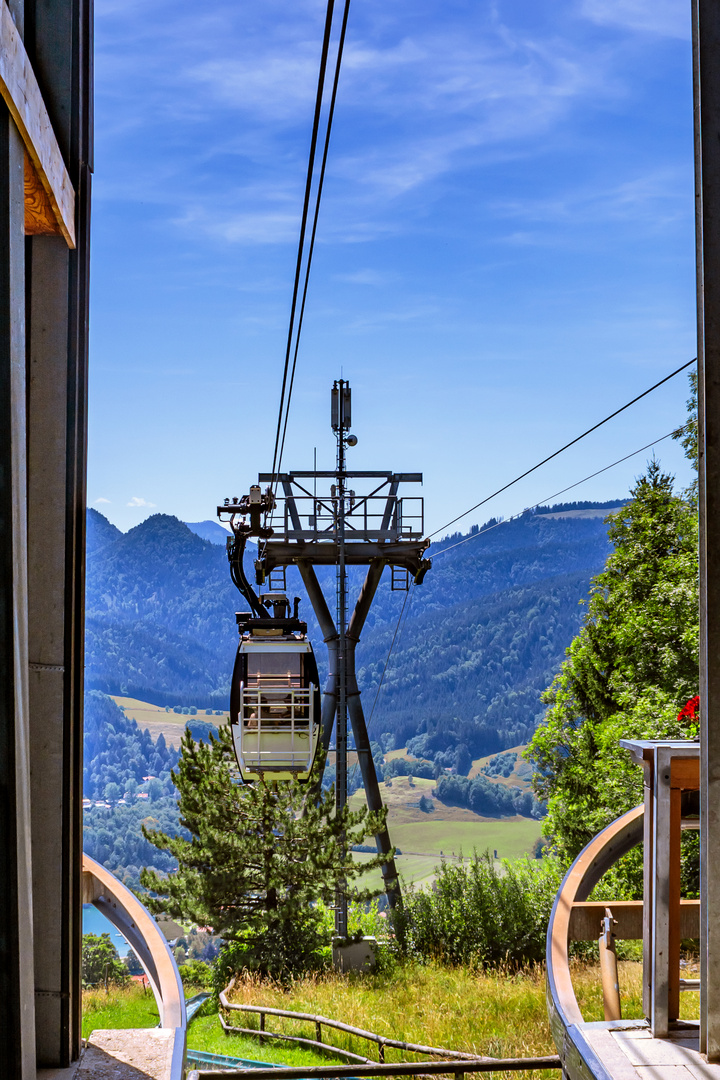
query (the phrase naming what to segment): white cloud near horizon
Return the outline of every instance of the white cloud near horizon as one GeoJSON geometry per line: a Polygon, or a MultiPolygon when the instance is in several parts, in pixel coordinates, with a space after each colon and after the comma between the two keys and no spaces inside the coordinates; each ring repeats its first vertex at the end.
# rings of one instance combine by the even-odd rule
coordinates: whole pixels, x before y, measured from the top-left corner
{"type": "Polygon", "coordinates": [[[157,505],[141,497],[133,496],[129,502],[125,505],[132,508],[155,508],[157,505]]]}

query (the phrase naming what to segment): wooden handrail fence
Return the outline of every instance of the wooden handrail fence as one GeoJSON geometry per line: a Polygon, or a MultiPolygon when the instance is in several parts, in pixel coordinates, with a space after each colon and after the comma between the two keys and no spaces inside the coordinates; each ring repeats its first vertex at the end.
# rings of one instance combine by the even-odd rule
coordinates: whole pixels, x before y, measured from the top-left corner
{"type": "Polygon", "coordinates": [[[555,1070],[562,1069],[559,1055],[545,1057],[498,1059],[481,1058],[462,1061],[433,1061],[352,1066],[292,1067],[278,1067],[259,1069],[249,1069],[195,1070],[188,1073],[187,1080],[220,1080],[224,1078],[237,1078],[240,1074],[246,1080],[345,1080],[360,1080],[365,1077],[428,1076],[450,1074],[460,1080],[467,1073],[487,1073],[511,1071],[555,1070]]]}
{"type": "Polygon", "coordinates": [[[479,1057],[473,1054],[396,1040],[319,1015],[261,1006],[229,1002],[226,995],[234,986],[233,980],[219,996],[220,1005],[225,1009],[260,1015],[260,1029],[236,1028],[227,1025],[221,1016],[221,1023],[225,1032],[250,1034],[263,1038],[276,1038],[293,1041],[316,1048],[331,1049],[339,1055],[359,1063],[374,1064],[371,1060],[340,1049],[322,1041],[322,1027],[325,1026],[377,1043],[379,1063],[384,1064],[386,1047],[394,1048],[413,1053],[434,1055],[449,1059],[463,1061],[496,1060],[488,1057],[479,1057]],[[315,1023],[316,1040],[269,1032],[265,1028],[265,1015],[281,1017],[315,1023]]]}
{"type": "MultiPolygon", "coordinates": [[[[449,1075],[461,1078],[467,1073],[559,1069],[561,1064],[558,1056],[501,1059],[393,1039],[320,1015],[228,1001],[227,994],[234,987],[234,980],[220,993],[219,1000],[223,1009],[260,1015],[260,1028],[236,1028],[227,1023],[220,1013],[221,1024],[225,1032],[251,1034],[258,1037],[292,1041],[305,1046],[328,1051],[358,1064],[351,1066],[305,1067],[300,1068],[244,1069],[243,1075],[254,1080],[303,1080],[309,1078],[375,1077],[449,1075]],[[323,1025],[378,1044],[379,1064],[322,1040],[323,1025]],[[267,1015],[315,1023],[316,1040],[290,1035],[270,1032],[265,1029],[265,1019],[267,1015]],[[443,1061],[405,1062],[385,1064],[385,1047],[421,1054],[430,1054],[447,1059],[443,1061]]],[[[188,1074],[188,1080],[202,1080],[206,1077],[237,1076],[237,1072],[230,1070],[207,1072],[200,1070],[188,1074]]]]}

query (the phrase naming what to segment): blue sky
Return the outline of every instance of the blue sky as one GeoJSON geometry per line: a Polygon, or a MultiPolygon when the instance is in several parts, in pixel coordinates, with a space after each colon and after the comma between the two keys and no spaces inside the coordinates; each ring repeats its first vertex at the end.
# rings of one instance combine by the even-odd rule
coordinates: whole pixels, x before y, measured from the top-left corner
{"type": "MultiPolygon", "coordinates": [[[[335,446],[329,426],[329,386],[342,370],[354,389],[355,467],[423,471],[427,529],[434,529],[695,355],[691,52],[688,3],[663,0],[353,0],[284,464],[295,469],[331,465],[335,446]]],[[[218,500],[245,492],[259,470],[270,469],[325,2],[143,0],[98,0],[96,11],[96,149],[92,244],[89,502],[125,530],[156,511],[196,520],[213,517],[218,500]]],[[[514,513],[670,431],[684,419],[687,380],[683,375],[466,521],[514,513]]],[[[607,499],[623,495],[643,467],[643,454],[565,497],[607,499]]],[[[685,484],[688,474],[680,448],[666,440],[657,456],[685,484]]]]}

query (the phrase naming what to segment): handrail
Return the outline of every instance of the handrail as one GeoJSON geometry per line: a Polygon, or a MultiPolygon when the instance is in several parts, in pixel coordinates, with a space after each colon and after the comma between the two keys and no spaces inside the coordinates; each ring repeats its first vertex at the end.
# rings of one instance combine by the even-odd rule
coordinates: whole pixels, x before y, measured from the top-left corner
{"type": "MultiPolygon", "coordinates": [[[[280,1009],[267,1006],[259,1006],[229,1002],[226,995],[233,986],[234,980],[219,994],[220,1005],[225,1009],[257,1014],[261,1014],[261,1024],[264,1023],[264,1016],[269,1015],[310,1022],[316,1024],[317,1042],[321,1044],[320,1033],[321,1026],[328,1026],[352,1035],[377,1043],[381,1048],[388,1047],[416,1053],[433,1054],[447,1058],[468,1061],[486,1060],[491,1061],[495,1059],[469,1053],[396,1040],[319,1015],[280,1009]]],[[[330,1049],[335,1049],[329,1044],[322,1044],[330,1049]]]]}
{"type": "Polygon", "coordinates": [[[93,904],[126,938],[146,972],[156,1000],[160,1017],[160,1028],[174,1029],[175,1035],[170,1080],[183,1080],[187,1020],[184,992],[175,959],[155,919],[136,896],[99,863],[83,853],[83,902],[93,904]]]}
{"type": "Polygon", "coordinates": [[[193,1070],[188,1073],[187,1080],[217,1080],[242,1077],[246,1080],[328,1080],[354,1079],[365,1077],[419,1076],[453,1074],[460,1078],[466,1073],[490,1073],[508,1071],[529,1071],[561,1068],[560,1056],[553,1055],[544,1057],[497,1059],[475,1059],[462,1062],[438,1061],[350,1066],[290,1067],[232,1070],[193,1070]]]}
{"type": "Polygon", "coordinates": [[[219,1019],[224,1034],[238,1034],[274,1040],[292,1042],[300,1046],[327,1052],[351,1062],[362,1064],[375,1064],[370,1059],[323,1042],[286,1034],[268,1031],[263,1028],[258,1029],[237,1027],[227,1023],[220,1012],[219,1019]]]}

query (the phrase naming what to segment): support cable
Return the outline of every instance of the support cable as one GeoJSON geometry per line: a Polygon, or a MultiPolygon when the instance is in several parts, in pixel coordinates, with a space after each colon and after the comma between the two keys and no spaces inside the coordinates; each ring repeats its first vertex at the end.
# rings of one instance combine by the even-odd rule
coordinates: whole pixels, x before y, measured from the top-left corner
{"type": "Polygon", "coordinates": [[[287,339],[273,460],[271,488],[276,490],[283,454],[302,328],[322,194],[348,20],[350,0],[345,1],[337,53],[335,61],[331,97],[324,137],[320,173],[316,192],[310,243],[305,260],[305,241],[314,175],[319,128],[326,83],[327,65],[334,11],[334,0],[328,0],[325,28],[306,184],[305,194],[287,339]],[[304,260],[305,264],[304,282],[297,325],[295,320],[304,260]],[[292,354],[292,368],[289,362],[292,354]]]}
{"type": "Polygon", "coordinates": [[[520,517],[529,510],[533,510],[540,506],[549,504],[551,500],[581,485],[604,472],[658,444],[666,439],[677,435],[683,428],[674,430],[603,468],[528,507],[506,519],[501,520],[476,533],[473,533],[459,541],[447,547],[431,553],[433,559],[498,527],[520,517]]]}
{"type": "MultiPolygon", "coordinates": [[[[289,386],[282,435],[277,464],[277,473],[281,472],[281,467],[288,422],[291,396],[293,390],[300,338],[304,317],[311,265],[313,256],[330,140],[335,108],[350,5],[350,0],[345,0],[343,16],[338,47],[323,153],[317,193],[301,303],[289,386]]],[[[277,486],[277,477],[274,482],[277,486]]]]}
{"type": "Polygon", "coordinates": [[[580,441],[612,419],[677,375],[693,364],[697,363],[697,358],[684,364],[649,388],[560,448],[521,474],[444,525],[429,534],[429,539],[445,530],[469,514],[508,489],[580,441]]]}
{"type": "MultiPolygon", "coordinates": [[[[398,634],[408,600],[414,593],[416,586],[413,584],[413,590],[406,592],[393,635],[375,695],[367,723],[368,742],[370,742],[370,732],[373,718],[381,689],[382,688],[391,657],[395,648],[396,640],[399,642],[402,638],[401,632],[399,641],[398,634]]],[[[359,762],[357,758],[350,776],[350,782],[354,779],[355,773],[358,767],[359,762]]],[[[408,607],[408,617],[409,615],[411,603],[408,607]]],[[[403,628],[403,632],[407,620],[407,616],[403,628]]]]}
{"type": "Polygon", "coordinates": [[[316,97],[303,207],[288,332],[273,460],[272,472],[275,476],[281,434],[284,402],[290,363],[295,314],[299,289],[304,249],[304,241],[307,224],[315,161],[318,135],[324,94],[325,80],[334,10],[334,0],[327,0],[326,16],[316,97]]]}
{"type": "MultiPolygon", "coordinates": [[[[559,496],[577,487],[667,439],[676,435],[684,429],[679,428],[628,454],[580,480],[524,509],[511,517],[497,522],[464,538],[456,543],[431,554],[433,560],[440,555],[444,554],[501,526],[519,518],[528,511],[547,504],[559,496]]],[[[398,637],[401,622],[408,598],[411,594],[407,593],[400,612],[381,676],[375,695],[367,726],[369,739],[371,725],[378,699],[398,637]]],[[[358,766],[356,761],[351,775],[352,779],[358,766]]],[[[406,616],[403,632],[407,621],[406,616]]],[[[408,617],[410,609],[408,606],[408,617]]]]}

